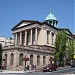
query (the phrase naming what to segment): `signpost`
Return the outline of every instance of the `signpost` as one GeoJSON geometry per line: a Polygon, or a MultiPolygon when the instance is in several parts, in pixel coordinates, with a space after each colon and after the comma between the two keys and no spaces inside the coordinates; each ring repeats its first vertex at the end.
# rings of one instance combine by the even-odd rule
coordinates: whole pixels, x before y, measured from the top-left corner
{"type": "Polygon", "coordinates": [[[26,58],[26,55],[24,59],[23,57],[23,61],[25,61],[25,69],[24,69],[26,72],[26,61],[29,61],[29,58],[26,58]]]}

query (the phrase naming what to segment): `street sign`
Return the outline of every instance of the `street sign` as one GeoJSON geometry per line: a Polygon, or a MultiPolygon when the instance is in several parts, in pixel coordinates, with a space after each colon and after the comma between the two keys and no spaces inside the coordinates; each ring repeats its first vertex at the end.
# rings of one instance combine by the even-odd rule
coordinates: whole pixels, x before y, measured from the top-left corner
{"type": "Polygon", "coordinates": [[[23,70],[26,70],[26,61],[29,61],[29,58],[26,58],[26,55],[24,59],[23,57],[23,61],[25,61],[25,69],[23,70]]]}
{"type": "Polygon", "coordinates": [[[23,58],[23,61],[29,61],[29,58],[23,58]]]}

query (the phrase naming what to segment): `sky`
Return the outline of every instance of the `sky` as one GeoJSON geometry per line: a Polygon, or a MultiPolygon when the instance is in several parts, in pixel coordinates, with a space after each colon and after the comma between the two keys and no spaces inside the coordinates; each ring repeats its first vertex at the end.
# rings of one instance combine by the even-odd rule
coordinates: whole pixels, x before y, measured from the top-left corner
{"type": "Polygon", "coordinates": [[[12,33],[11,29],[18,23],[22,20],[36,20],[41,22],[45,21],[46,16],[49,14],[50,8],[52,9],[52,14],[55,15],[58,21],[58,27],[61,28],[67,28],[73,33],[75,33],[75,24],[74,19],[75,15],[74,14],[75,10],[74,6],[75,8],[74,2],[75,4],[75,0],[0,0],[0,36],[8,37],[12,37],[12,33]]]}

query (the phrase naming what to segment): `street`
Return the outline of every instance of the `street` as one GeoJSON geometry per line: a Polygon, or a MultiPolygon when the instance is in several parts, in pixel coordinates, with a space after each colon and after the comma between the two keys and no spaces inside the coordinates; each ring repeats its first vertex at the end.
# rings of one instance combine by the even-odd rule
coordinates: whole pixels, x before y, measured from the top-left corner
{"type": "Polygon", "coordinates": [[[20,73],[19,72],[15,73],[0,73],[0,75],[69,75],[67,74],[74,75],[75,73],[75,68],[67,67],[66,68],[58,69],[58,71],[46,72],[32,72],[34,71],[30,72],[26,72],[20,73]]]}

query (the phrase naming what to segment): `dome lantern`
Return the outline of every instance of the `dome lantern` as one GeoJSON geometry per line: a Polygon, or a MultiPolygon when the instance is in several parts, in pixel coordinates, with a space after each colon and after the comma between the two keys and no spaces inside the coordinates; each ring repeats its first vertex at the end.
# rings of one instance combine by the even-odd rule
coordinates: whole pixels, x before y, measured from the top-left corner
{"type": "Polygon", "coordinates": [[[52,10],[50,8],[50,11],[45,20],[46,23],[47,21],[47,23],[56,27],[57,27],[57,24],[58,22],[55,16],[55,15],[52,14],[52,10]]]}

